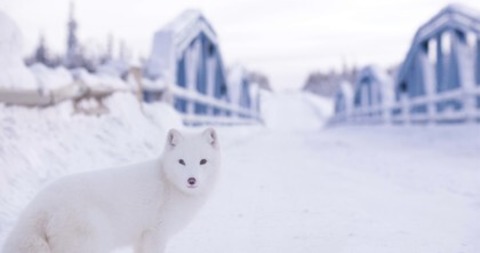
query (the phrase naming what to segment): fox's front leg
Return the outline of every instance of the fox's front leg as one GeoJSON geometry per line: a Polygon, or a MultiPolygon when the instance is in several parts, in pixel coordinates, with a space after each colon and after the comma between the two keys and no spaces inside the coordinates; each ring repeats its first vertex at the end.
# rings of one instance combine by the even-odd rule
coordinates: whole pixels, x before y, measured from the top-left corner
{"type": "Polygon", "coordinates": [[[166,243],[166,238],[161,235],[162,234],[157,231],[153,230],[148,230],[144,232],[143,232],[140,238],[136,244],[135,247],[135,253],[162,253],[165,251],[166,243]]]}

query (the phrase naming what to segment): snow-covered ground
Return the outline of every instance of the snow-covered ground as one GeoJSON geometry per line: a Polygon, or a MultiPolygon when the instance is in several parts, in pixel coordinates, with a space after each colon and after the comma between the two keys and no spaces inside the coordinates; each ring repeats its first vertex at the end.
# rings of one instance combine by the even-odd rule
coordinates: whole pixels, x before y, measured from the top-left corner
{"type": "Polygon", "coordinates": [[[172,240],[169,248],[170,252],[302,252],[446,252],[480,252],[480,138],[480,129],[478,125],[417,127],[387,126],[356,126],[321,129],[295,128],[305,122],[316,123],[304,117],[314,112],[306,102],[297,95],[285,95],[275,98],[279,110],[277,114],[298,117],[284,118],[285,125],[294,128],[267,129],[244,142],[227,149],[224,154],[223,178],[214,196],[197,218],[185,231],[172,240]],[[287,101],[291,102],[296,108],[285,109],[287,101]]]}
{"type": "Polygon", "coordinates": [[[213,198],[190,227],[171,242],[170,252],[268,252],[325,252],[480,252],[480,153],[480,129],[476,127],[423,128],[357,127],[286,133],[266,130],[249,141],[231,148],[225,152],[224,176],[213,198]]]}
{"type": "Polygon", "coordinates": [[[279,93],[275,94],[263,92],[262,95],[261,109],[266,126],[270,129],[278,131],[285,131],[289,132],[294,131],[301,131],[317,129],[321,128],[327,121],[333,112],[333,105],[331,101],[326,99],[322,99],[310,93],[294,92],[279,93]]]}
{"type": "MultiPolygon", "coordinates": [[[[224,164],[221,180],[214,194],[191,225],[170,241],[167,252],[273,252],[459,252],[474,253],[480,251],[480,125],[426,126],[358,126],[323,128],[323,124],[331,111],[330,103],[303,93],[267,95],[263,104],[266,127],[241,127],[219,128],[223,148],[224,164]]],[[[110,100],[109,106],[114,109],[112,115],[99,117],[71,116],[67,106],[42,111],[30,109],[0,107],[0,242],[13,224],[21,209],[45,183],[61,176],[81,170],[94,169],[146,159],[160,152],[166,128],[179,125],[175,113],[163,105],[146,106],[143,113],[135,106],[132,95],[117,95],[110,100]]],[[[131,252],[126,248],[118,252],[131,252]]]]}

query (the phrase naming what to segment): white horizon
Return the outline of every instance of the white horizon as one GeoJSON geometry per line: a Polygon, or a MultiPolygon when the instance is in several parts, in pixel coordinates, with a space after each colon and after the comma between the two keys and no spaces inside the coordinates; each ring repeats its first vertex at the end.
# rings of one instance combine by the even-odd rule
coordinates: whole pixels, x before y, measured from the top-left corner
{"type": "MultiPolygon", "coordinates": [[[[325,1],[302,0],[281,2],[273,0],[262,1],[244,0],[225,1],[217,0],[207,0],[191,4],[186,0],[164,3],[145,0],[130,1],[94,0],[75,1],[75,17],[79,25],[78,36],[81,43],[92,45],[100,44],[105,46],[109,33],[114,36],[117,49],[120,38],[125,41],[126,45],[133,50],[134,57],[148,57],[150,50],[154,32],[172,20],[184,10],[192,8],[201,10],[217,32],[224,60],[227,66],[234,63],[241,63],[251,70],[260,71],[268,76],[272,85],[275,90],[300,89],[311,71],[321,71],[340,70],[345,63],[348,67],[375,64],[385,68],[401,63],[409,47],[416,30],[430,18],[451,2],[444,0],[408,0],[386,1],[371,0],[357,1],[353,0],[325,1]]],[[[69,0],[49,0],[39,1],[17,0],[0,0],[0,8],[16,22],[22,31],[24,39],[24,55],[32,54],[41,34],[45,36],[47,46],[55,53],[65,52],[66,43],[69,0]]],[[[456,2],[480,11],[480,0],[464,0],[456,2]]]]}

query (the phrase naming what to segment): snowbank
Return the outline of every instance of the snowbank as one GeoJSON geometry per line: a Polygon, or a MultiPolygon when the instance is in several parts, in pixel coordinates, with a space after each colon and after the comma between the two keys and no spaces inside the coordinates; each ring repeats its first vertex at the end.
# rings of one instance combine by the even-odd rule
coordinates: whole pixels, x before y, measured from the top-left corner
{"type": "Polygon", "coordinates": [[[17,90],[22,89],[37,90],[38,88],[35,78],[25,65],[22,58],[22,34],[14,21],[1,11],[0,12],[0,84],[0,88],[13,89],[17,90]]]}
{"type": "Polygon", "coordinates": [[[121,76],[128,71],[128,63],[124,61],[120,60],[111,60],[106,63],[98,67],[97,72],[98,73],[119,77],[121,76]]]}
{"type": "Polygon", "coordinates": [[[130,84],[124,81],[120,78],[116,76],[104,73],[91,74],[87,70],[83,69],[75,69],[74,72],[74,76],[78,79],[82,81],[89,87],[96,90],[131,90],[134,88],[130,84]]]}
{"type": "Polygon", "coordinates": [[[73,79],[72,74],[68,70],[63,67],[58,67],[53,69],[46,66],[40,63],[36,63],[30,67],[30,69],[36,78],[40,89],[43,91],[49,91],[64,87],[72,83],[73,79]]]}
{"type": "MultiPolygon", "coordinates": [[[[143,76],[141,80],[142,84],[142,88],[146,90],[159,91],[164,89],[168,86],[165,80],[161,78],[155,79],[157,80],[152,80],[144,77],[143,76]]],[[[130,87],[134,87],[132,88],[137,90],[138,86],[136,79],[131,75],[130,74],[127,78],[127,82],[129,83],[130,87]]]]}
{"type": "Polygon", "coordinates": [[[182,124],[180,117],[168,104],[156,103],[140,106],[133,94],[123,93],[117,93],[106,99],[106,104],[111,113],[100,117],[80,115],[72,115],[72,102],[65,102],[55,107],[44,109],[0,106],[0,239],[0,246],[5,236],[6,228],[10,228],[21,210],[41,187],[50,181],[67,174],[84,171],[103,168],[140,161],[156,156],[162,151],[167,131],[172,127],[181,128],[182,124]]]}

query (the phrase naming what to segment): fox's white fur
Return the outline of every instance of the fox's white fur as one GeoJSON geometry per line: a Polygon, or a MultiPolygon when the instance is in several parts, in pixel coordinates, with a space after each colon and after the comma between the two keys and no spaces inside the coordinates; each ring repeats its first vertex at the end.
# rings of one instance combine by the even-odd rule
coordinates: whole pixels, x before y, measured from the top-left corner
{"type": "Polygon", "coordinates": [[[210,128],[199,134],[183,134],[173,129],[169,131],[164,152],[160,158],[142,163],[124,167],[83,173],[66,177],[55,182],[40,192],[25,210],[5,243],[2,253],[103,253],[110,252],[116,248],[132,245],[137,253],[163,252],[168,238],[186,225],[204,202],[211,191],[220,167],[220,153],[217,136],[214,130],[210,128]]]}

